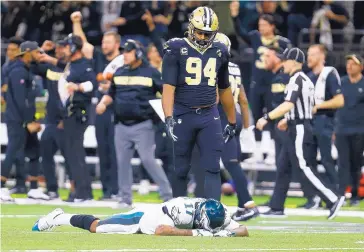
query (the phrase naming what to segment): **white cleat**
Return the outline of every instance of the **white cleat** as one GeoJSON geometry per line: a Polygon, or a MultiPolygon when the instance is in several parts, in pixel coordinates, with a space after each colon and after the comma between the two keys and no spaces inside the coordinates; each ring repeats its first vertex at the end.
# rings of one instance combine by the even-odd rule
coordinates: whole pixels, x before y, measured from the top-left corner
{"type": "Polygon", "coordinates": [[[273,154],[268,154],[266,158],[264,159],[264,163],[267,165],[275,165],[276,162],[275,157],[273,154]]]}
{"type": "Polygon", "coordinates": [[[0,198],[1,202],[14,202],[14,200],[11,196],[9,191],[8,188],[0,188],[0,198]]]}
{"type": "Polygon", "coordinates": [[[28,195],[27,193],[28,198],[40,200],[50,200],[50,197],[46,194],[39,188],[35,189],[33,189],[29,190],[28,195]]]}
{"type": "Polygon", "coordinates": [[[42,217],[33,225],[32,230],[33,231],[39,231],[37,232],[45,231],[49,231],[53,229],[56,225],[53,224],[53,220],[58,216],[64,213],[64,212],[62,209],[58,208],[54,210],[47,215],[43,217],[42,217]]]}

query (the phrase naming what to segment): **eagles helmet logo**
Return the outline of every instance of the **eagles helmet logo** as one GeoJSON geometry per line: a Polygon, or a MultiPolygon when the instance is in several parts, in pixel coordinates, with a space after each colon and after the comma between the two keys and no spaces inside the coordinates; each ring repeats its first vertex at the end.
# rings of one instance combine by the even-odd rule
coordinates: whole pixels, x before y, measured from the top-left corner
{"type": "Polygon", "coordinates": [[[188,38],[190,42],[200,50],[204,50],[208,48],[213,42],[217,32],[218,32],[219,26],[218,17],[212,9],[208,7],[199,7],[194,10],[190,16],[189,20],[188,31],[188,38]]]}

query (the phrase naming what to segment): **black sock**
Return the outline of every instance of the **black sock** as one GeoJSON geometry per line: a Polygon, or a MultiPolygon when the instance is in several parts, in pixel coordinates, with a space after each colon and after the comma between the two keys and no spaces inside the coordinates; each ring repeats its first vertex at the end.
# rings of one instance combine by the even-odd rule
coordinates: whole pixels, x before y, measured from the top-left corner
{"type": "Polygon", "coordinates": [[[30,181],[30,188],[33,189],[37,189],[38,187],[38,181],[37,180],[34,180],[30,181]]]}
{"type": "Polygon", "coordinates": [[[6,184],[6,181],[1,181],[1,188],[4,188],[6,184]]]}
{"type": "Polygon", "coordinates": [[[98,220],[99,219],[91,215],[75,215],[71,217],[70,222],[72,226],[76,227],[90,231],[91,224],[96,220],[98,220]]]}

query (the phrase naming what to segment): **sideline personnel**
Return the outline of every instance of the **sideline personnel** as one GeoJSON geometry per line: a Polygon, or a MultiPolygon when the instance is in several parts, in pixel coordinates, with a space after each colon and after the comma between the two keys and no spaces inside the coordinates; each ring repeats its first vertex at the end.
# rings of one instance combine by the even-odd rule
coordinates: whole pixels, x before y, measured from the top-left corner
{"type": "Polygon", "coordinates": [[[75,182],[75,197],[74,201],[83,201],[92,198],[91,181],[90,172],[86,166],[85,159],[86,154],[83,145],[85,131],[88,125],[88,116],[92,95],[97,85],[96,76],[94,72],[90,61],[83,57],[82,50],[83,43],[81,37],[71,34],[64,39],[65,45],[64,53],[66,58],[69,62],[66,67],[64,75],[65,81],[65,85],[59,88],[61,100],[66,108],[66,116],[64,120],[65,140],[65,149],[71,169],[72,176],[75,182]],[[62,88],[67,88],[67,94],[62,93],[62,88]]]}
{"type": "Polygon", "coordinates": [[[358,191],[359,182],[360,178],[364,147],[364,79],[362,75],[364,60],[356,54],[346,56],[347,62],[346,67],[348,75],[342,78],[342,89],[345,100],[345,104],[343,108],[339,109],[336,115],[336,119],[337,121],[335,130],[336,134],[336,145],[338,150],[339,184],[339,194],[344,196],[347,185],[352,185],[352,196],[350,201],[351,205],[355,205],[359,204],[358,191]]]}
{"type": "Polygon", "coordinates": [[[48,195],[44,194],[38,187],[39,157],[40,157],[39,142],[37,134],[41,129],[40,123],[34,121],[35,111],[35,100],[36,94],[32,75],[29,70],[30,64],[38,59],[41,51],[36,42],[27,41],[20,44],[20,51],[14,63],[9,66],[8,78],[7,105],[5,113],[5,117],[8,133],[8,144],[6,152],[6,156],[2,166],[1,175],[1,190],[0,197],[2,201],[12,201],[9,191],[5,186],[9,174],[14,161],[18,158],[23,167],[25,160],[25,154],[29,159],[29,165],[30,183],[31,189],[28,193],[29,198],[49,200],[48,195]]]}
{"type": "MultiPolygon", "coordinates": [[[[325,201],[330,208],[330,213],[327,219],[333,219],[344,203],[346,197],[338,197],[320,178],[315,175],[315,171],[311,169],[313,163],[315,158],[312,154],[313,138],[311,122],[312,118],[312,110],[314,103],[314,85],[310,80],[302,71],[302,66],[305,61],[305,55],[300,49],[295,48],[285,50],[284,55],[285,62],[283,64],[284,72],[290,74],[290,79],[285,91],[286,94],[284,102],[280,104],[277,108],[266,114],[258,121],[256,126],[260,131],[270,121],[282,117],[284,114],[286,118],[281,120],[278,124],[278,127],[283,130],[287,130],[289,137],[289,141],[284,145],[281,154],[289,157],[293,168],[299,167],[301,172],[307,177],[307,182],[312,184],[317,190],[319,194],[325,201]]],[[[264,215],[283,216],[284,203],[290,183],[292,170],[288,168],[287,170],[277,169],[277,176],[275,192],[270,203],[271,209],[264,215]]]]}
{"type": "Polygon", "coordinates": [[[119,188],[121,196],[120,207],[127,208],[131,206],[132,200],[132,168],[130,162],[136,148],[144,166],[154,181],[159,185],[162,199],[166,201],[172,198],[172,191],[169,182],[163,169],[157,164],[154,153],[155,145],[155,133],[153,128],[152,117],[154,112],[152,108],[149,104],[149,100],[155,98],[156,92],[161,91],[163,83],[159,72],[142,60],[143,52],[139,44],[133,40],[127,40],[124,46],[124,59],[125,67],[120,68],[115,72],[108,95],[104,95],[96,109],[98,114],[104,113],[109,105],[114,102],[115,122],[115,146],[117,154],[119,188]]]}

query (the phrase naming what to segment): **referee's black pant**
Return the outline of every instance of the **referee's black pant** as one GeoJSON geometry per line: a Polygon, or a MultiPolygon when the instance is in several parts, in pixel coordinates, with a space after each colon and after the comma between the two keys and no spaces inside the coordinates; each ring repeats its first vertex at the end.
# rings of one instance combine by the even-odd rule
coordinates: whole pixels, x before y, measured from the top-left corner
{"type": "Polygon", "coordinates": [[[347,186],[352,185],[352,198],[357,198],[359,184],[361,173],[361,167],[363,163],[364,139],[364,133],[350,134],[342,134],[336,133],[336,146],[338,150],[338,156],[339,178],[340,176],[339,185],[339,194],[344,195],[347,186]]]}
{"type": "Polygon", "coordinates": [[[334,188],[332,188],[320,179],[316,170],[310,168],[315,162],[316,157],[315,155],[312,130],[311,124],[309,120],[305,121],[289,121],[288,125],[287,134],[288,135],[287,140],[283,145],[277,165],[277,176],[273,195],[270,204],[270,208],[274,210],[284,210],[284,204],[291,179],[293,169],[297,169],[302,177],[302,183],[309,183],[316,189],[319,196],[330,206],[338,200],[338,196],[334,192],[334,188]]]}

